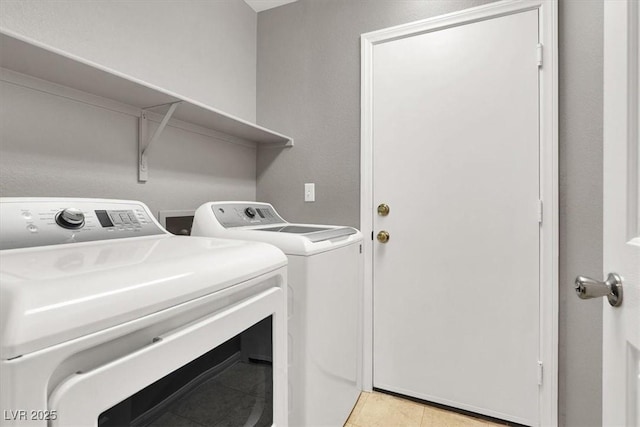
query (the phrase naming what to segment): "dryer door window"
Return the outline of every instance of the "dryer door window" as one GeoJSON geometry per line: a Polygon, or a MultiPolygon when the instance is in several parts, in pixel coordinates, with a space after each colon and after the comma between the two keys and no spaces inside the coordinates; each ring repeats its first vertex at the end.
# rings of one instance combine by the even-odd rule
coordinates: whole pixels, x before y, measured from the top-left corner
{"type": "Polygon", "coordinates": [[[271,331],[272,321],[269,317],[224,343],[145,388],[104,412],[98,418],[98,427],[149,426],[205,426],[224,425],[269,426],[273,425],[273,391],[271,331]]]}
{"type": "Polygon", "coordinates": [[[274,287],[266,290],[223,311],[181,327],[165,335],[161,335],[152,343],[132,353],[85,372],[77,372],[60,383],[49,396],[49,408],[56,413],[56,419],[50,422],[51,427],[81,426],[118,427],[141,426],[202,426],[227,425],[266,426],[286,424],[287,410],[286,367],[286,319],[283,289],[274,287]]]}

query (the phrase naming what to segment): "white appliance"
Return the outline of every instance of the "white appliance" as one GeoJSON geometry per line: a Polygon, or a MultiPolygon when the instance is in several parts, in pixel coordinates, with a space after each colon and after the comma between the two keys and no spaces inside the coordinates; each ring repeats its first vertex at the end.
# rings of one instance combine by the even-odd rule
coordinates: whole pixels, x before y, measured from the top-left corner
{"type": "Polygon", "coordinates": [[[9,426],[239,425],[254,426],[287,425],[286,258],[279,249],[266,244],[218,239],[174,236],[162,229],[142,202],[88,199],[0,198],[0,425],[9,426]],[[273,341],[272,363],[254,363],[243,355],[242,335],[257,325],[267,325],[273,341]]]}
{"type": "Polygon", "coordinates": [[[223,237],[271,243],[283,250],[288,257],[288,323],[289,345],[289,425],[294,426],[342,426],[347,419],[359,395],[361,388],[361,321],[361,232],[351,227],[287,223],[270,204],[251,202],[214,202],[204,204],[196,210],[191,235],[223,237]]]}

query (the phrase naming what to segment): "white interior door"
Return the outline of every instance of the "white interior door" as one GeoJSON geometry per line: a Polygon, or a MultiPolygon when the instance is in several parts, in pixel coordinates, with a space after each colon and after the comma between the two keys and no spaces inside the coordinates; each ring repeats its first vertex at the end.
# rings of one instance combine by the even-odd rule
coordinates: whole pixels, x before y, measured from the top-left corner
{"type": "Polygon", "coordinates": [[[373,383],[374,387],[529,425],[538,425],[540,239],[539,78],[536,55],[539,36],[538,10],[530,10],[400,38],[373,46],[373,222],[375,233],[384,230],[390,234],[387,243],[374,242],[373,258],[373,383]],[[386,217],[375,213],[378,204],[386,203],[391,209],[386,217]]]}
{"type": "Polygon", "coordinates": [[[616,273],[622,278],[623,298],[620,307],[613,307],[604,301],[603,364],[603,426],[640,426],[640,185],[639,111],[639,31],[640,23],[638,1],[605,1],[604,121],[604,274],[616,273]]]}

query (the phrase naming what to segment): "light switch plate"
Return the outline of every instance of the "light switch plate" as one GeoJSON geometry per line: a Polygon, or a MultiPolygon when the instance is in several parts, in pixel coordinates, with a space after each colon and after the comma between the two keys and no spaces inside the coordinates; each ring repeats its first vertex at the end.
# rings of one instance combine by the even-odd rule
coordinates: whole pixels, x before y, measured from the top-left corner
{"type": "Polygon", "coordinates": [[[313,183],[305,183],[304,186],[304,198],[305,202],[314,202],[315,200],[315,184],[313,183]]]}

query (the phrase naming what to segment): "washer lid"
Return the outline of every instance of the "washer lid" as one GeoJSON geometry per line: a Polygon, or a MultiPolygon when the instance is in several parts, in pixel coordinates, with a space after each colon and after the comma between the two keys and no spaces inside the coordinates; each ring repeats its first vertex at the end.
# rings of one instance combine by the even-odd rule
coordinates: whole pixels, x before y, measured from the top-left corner
{"type": "Polygon", "coordinates": [[[350,227],[341,227],[337,228],[333,227],[325,227],[301,225],[285,225],[285,226],[262,228],[256,228],[251,230],[266,231],[297,234],[304,236],[312,242],[319,242],[327,240],[334,239],[355,234],[359,231],[350,227]]]}
{"type": "Polygon", "coordinates": [[[286,265],[286,258],[282,252],[273,246],[261,243],[208,238],[163,235],[109,241],[72,244],[0,251],[0,358],[9,359],[127,322],[229,287],[269,272],[286,265]]]}

